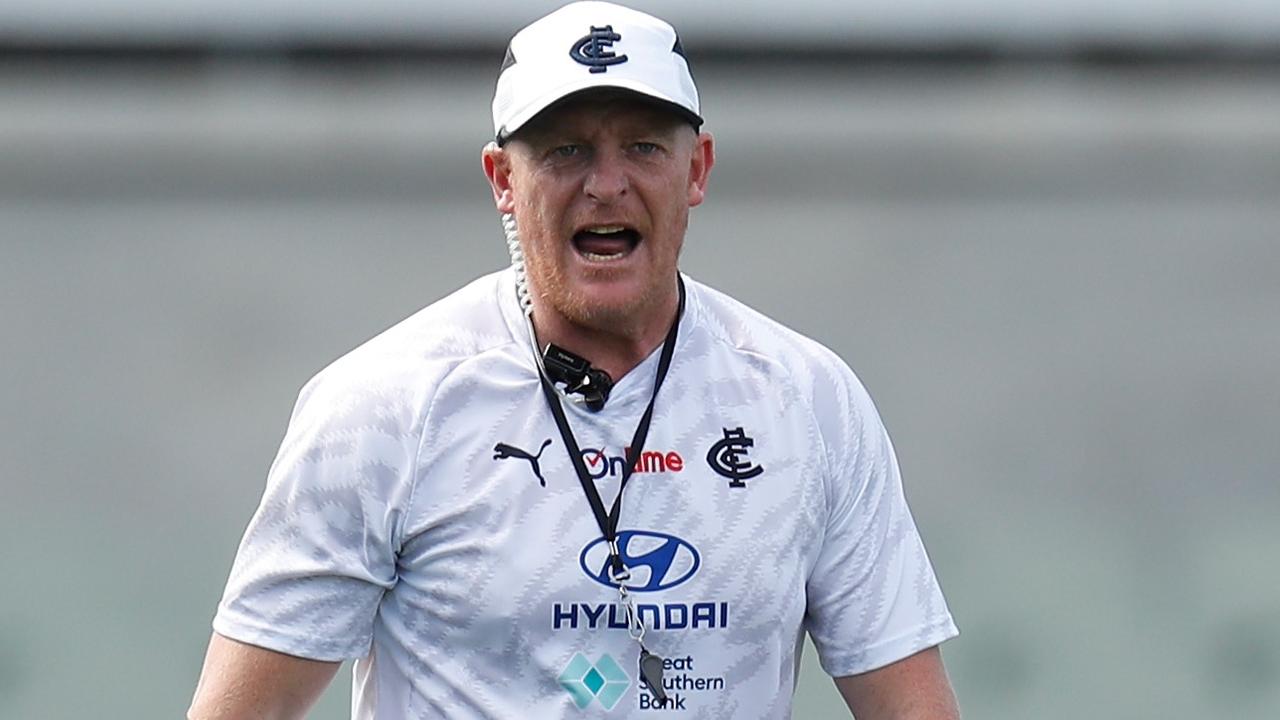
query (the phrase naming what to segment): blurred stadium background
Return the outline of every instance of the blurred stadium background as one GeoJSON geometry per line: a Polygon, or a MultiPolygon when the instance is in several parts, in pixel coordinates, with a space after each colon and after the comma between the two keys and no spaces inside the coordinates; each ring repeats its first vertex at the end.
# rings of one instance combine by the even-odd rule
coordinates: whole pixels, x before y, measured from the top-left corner
{"type": "MultiPolygon", "coordinates": [[[[895,438],[916,514],[964,634],[943,649],[968,718],[1268,719],[1280,716],[1280,4],[1261,0],[833,2],[634,2],[673,21],[683,33],[720,155],[708,203],[694,213],[684,268],[837,349],[869,385],[895,438]]],[[[0,718],[164,718],[182,715],[198,674],[215,604],[299,386],[324,364],[412,311],[507,260],[477,156],[489,136],[488,98],[508,35],[558,2],[420,3],[380,0],[349,4],[58,0],[0,4],[0,595],[0,718]]],[[[832,686],[807,654],[796,704],[796,718],[843,717],[832,686]]],[[[349,687],[339,679],[311,717],[345,718],[349,687]]]]}

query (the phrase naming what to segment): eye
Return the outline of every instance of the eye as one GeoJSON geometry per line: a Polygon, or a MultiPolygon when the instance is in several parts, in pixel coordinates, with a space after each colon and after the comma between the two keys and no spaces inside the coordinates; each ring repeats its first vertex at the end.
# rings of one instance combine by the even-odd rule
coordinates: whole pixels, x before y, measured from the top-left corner
{"type": "Polygon", "coordinates": [[[582,146],[575,144],[566,144],[555,147],[552,151],[552,154],[561,158],[569,158],[574,157],[580,154],[582,150],[582,146]]]}
{"type": "Polygon", "coordinates": [[[633,147],[636,152],[642,155],[650,155],[656,153],[660,149],[658,145],[654,143],[645,141],[634,143],[633,147]]]}

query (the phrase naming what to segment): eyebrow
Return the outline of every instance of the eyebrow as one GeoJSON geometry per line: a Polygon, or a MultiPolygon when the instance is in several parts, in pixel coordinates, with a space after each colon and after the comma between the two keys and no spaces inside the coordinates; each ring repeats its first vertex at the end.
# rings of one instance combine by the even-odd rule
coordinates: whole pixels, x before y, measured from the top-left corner
{"type": "MultiPolygon", "coordinates": [[[[524,139],[531,144],[554,142],[561,140],[586,141],[585,135],[589,133],[576,129],[560,127],[530,128],[524,139]]],[[[677,136],[681,127],[684,123],[677,121],[670,124],[651,124],[638,122],[634,127],[623,126],[619,134],[623,138],[634,136],[664,138],[673,138],[677,136]]]]}

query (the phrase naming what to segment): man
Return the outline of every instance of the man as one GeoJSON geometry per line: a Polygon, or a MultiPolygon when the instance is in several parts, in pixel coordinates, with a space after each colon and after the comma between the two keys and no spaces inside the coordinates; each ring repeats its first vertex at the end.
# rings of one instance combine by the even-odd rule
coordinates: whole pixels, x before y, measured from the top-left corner
{"type": "Polygon", "coordinates": [[[715,156],[680,42],[669,24],[606,2],[569,5],[522,30],[511,42],[493,101],[496,140],[483,151],[483,166],[508,232],[514,269],[486,277],[430,306],[327,368],[303,389],[265,493],[236,559],[190,714],[191,718],[300,717],[331,679],[340,661],[356,657],[353,712],[359,718],[557,718],[589,713],[642,718],[651,710],[705,718],[788,717],[803,631],[812,635],[823,663],[859,720],[959,717],[936,646],[956,632],[907,509],[891,445],[868,396],[848,368],[829,351],[678,273],[677,264],[691,208],[702,203],[715,156]]]}

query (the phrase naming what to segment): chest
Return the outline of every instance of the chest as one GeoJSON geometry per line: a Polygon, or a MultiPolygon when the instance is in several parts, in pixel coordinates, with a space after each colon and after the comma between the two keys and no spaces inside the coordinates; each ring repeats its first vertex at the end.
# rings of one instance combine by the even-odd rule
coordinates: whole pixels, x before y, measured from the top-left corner
{"type": "MultiPolygon", "coordinates": [[[[731,602],[742,608],[764,610],[797,602],[820,539],[825,511],[823,448],[811,417],[802,405],[789,402],[784,388],[738,380],[689,384],[674,376],[665,387],[622,499],[618,525],[620,550],[633,575],[628,584],[638,598],[663,603],[731,602]]],[[[526,392],[471,428],[451,428],[442,433],[419,479],[411,534],[401,558],[401,579],[438,595],[465,587],[467,599],[501,617],[556,618],[555,609],[605,603],[613,598],[605,567],[609,552],[572,460],[571,451],[539,392],[526,392]]],[[[608,511],[617,496],[635,428],[648,397],[594,415],[569,408],[569,425],[588,476],[608,511]]],[[[606,622],[579,609],[574,623],[606,622]]]]}

